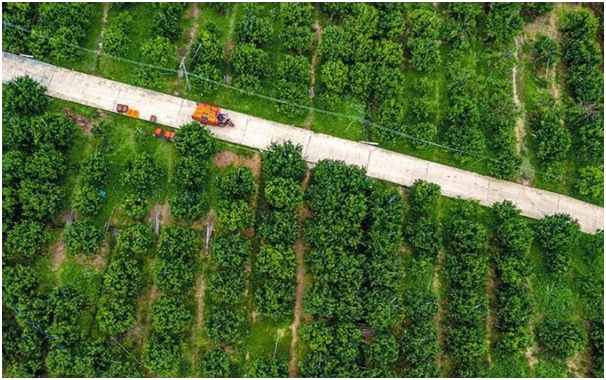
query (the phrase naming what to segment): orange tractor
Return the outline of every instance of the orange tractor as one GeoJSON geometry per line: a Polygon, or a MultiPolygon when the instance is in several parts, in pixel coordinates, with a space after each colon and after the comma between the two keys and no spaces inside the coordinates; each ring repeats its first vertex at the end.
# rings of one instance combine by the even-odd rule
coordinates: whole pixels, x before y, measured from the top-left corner
{"type": "Polygon", "coordinates": [[[222,113],[220,108],[206,103],[197,103],[196,108],[191,118],[203,124],[214,126],[219,126],[223,127],[227,126],[234,127],[234,124],[229,117],[227,113],[222,113]]]}

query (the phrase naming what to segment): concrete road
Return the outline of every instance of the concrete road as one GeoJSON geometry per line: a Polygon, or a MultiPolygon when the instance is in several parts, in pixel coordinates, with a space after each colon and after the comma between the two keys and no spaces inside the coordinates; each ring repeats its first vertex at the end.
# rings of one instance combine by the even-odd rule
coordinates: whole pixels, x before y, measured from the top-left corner
{"type": "MultiPolygon", "coordinates": [[[[292,141],[303,146],[304,158],[312,164],[324,159],[336,159],[365,168],[369,176],[408,187],[418,178],[439,184],[445,196],[456,198],[475,199],[484,205],[489,206],[496,202],[508,199],[515,203],[526,217],[537,218],[556,213],[567,213],[578,220],[583,231],[591,233],[604,229],[604,209],[566,196],[514,183],[493,178],[356,142],[338,138],[283,124],[229,111],[231,117],[235,124],[234,128],[210,128],[218,139],[262,150],[272,142],[292,141]]],[[[195,107],[195,102],[145,89],[73,71],[3,52],[2,63],[2,81],[7,82],[18,76],[29,75],[47,87],[50,96],[114,112],[117,104],[127,104],[130,108],[139,110],[141,119],[146,120],[155,114],[158,123],[175,128],[192,121],[191,116],[195,107]]]]}

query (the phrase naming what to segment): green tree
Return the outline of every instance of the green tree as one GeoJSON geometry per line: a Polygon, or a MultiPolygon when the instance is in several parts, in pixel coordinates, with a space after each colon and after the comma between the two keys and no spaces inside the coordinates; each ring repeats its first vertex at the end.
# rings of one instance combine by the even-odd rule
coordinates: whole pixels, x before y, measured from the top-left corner
{"type": "Polygon", "coordinates": [[[32,221],[21,221],[8,231],[5,237],[3,248],[3,258],[15,259],[27,263],[31,263],[37,259],[41,254],[43,246],[49,242],[51,237],[47,229],[39,223],[32,221]]]}
{"type": "Polygon", "coordinates": [[[139,291],[142,285],[141,276],[142,278],[142,270],[140,261],[136,259],[119,256],[118,257],[114,257],[107,267],[104,277],[104,287],[105,291],[114,295],[115,296],[125,299],[134,297],[139,291]]]}
{"type": "Polygon", "coordinates": [[[205,161],[212,157],[218,150],[217,143],[207,126],[202,126],[198,123],[193,122],[182,126],[177,131],[175,139],[175,146],[178,153],[182,156],[189,156],[202,161],[205,161]]]}
{"type": "Polygon", "coordinates": [[[200,362],[200,376],[207,378],[223,378],[230,377],[231,373],[231,362],[229,356],[223,351],[219,349],[216,349],[212,351],[207,351],[202,354],[200,362]]]}
{"type": "Polygon", "coordinates": [[[524,3],[492,3],[488,14],[487,23],[487,33],[489,37],[499,44],[510,44],[515,36],[523,29],[523,22],[520,13],[524,3]]]}
{"type": "Polygon", "coordinates": [[[66,249],[69,255],[74,255],[81,254],[90,255],[99,249],[103,235],[102,231],[91,222],[86,220],[81,221],[75,221],[71,226],[67,228],[64,234],[64,240],[66,249]]]}
{"type": "Polygon", "coordinates": [[[136,324],[136,310],[133,302],[122,299],[117,299],[113,298],[101,303],[97,317],[99,323],[99,327],[102,332],[108,335],[114,336],[125,332],[136,324]]]}
{"type": "Polygon", "coordinates": [[[593,167],[589,167],[581,168],[579,171],[578,191],[580,195],[586,196],[598,202],[603,202],[604,198],[604,171],[597,167],[593,167]]]}
{"type": "Polygon", "coordinates": [[[137,154],[133,159],[129,160],[123,173],[122,180],[125,187],[131,192],[138,195],[150,195],[157,182],[159,176],[158,174],[159,168],[152,158],[152,157],[147,154],[143,153],[141,154],[137,154]]]}
{"type": "Polygon", "coordinates": [[[177,53],[176,46],[168,39],[162,36],[158,36],[154,38],[146,40],[141,46],[141,54],[149,64],[165,68],[173,68],[176,64],[175,58],[177,53]]]}
{"type": "Polygon", "coordinates": [[[535,236],[541,246],[550,270],[554,273],[561,274],[565,273],[569,270],[570,258],[569,250],[576,240],[578,236],[580,228],[578,222],[566,214],[554,214],[541,219],[538,224],[535,236]]]}
{"type": "Polygon", "coordinates": [[[131,39],[129,37],[127,33],[131,26],[133,21],[132,17],[128,11],[119,12],[115,17],[112,17],[104,31],[103,38],[103,51],[108,54],[119,57],[124,57],[127,52],[127,47],[131,39]]]}
{"type": "Polygon", "coordinates": [[[267,182],[264,191],[266,201],[272,206],[277,209],[293,210],[303,202],[303,190],[299,184],[293,180],[279,177],[277,177],[267,182]]]}
{"type": "Polygon", "coordinates": [[[155,244],[156,240],[149,227],[143,224],[137,224],[121,229],[118,232],[117,240],[120,245],[120,251],[128,254],[132,254],[136,257],[142,257],[149,256],[152,249],[155,244]]]}
{"type": "Polygon", "coordinates": [[[246,10],[246,14],[243,20],[238,23],[236,27],[236,34],[240,42],[245,43],[251,43],[257,46],[268,43],[273,32],[273,28],[269,19],[265,14],[263,7],[259,4],[253,3],[245,4],[246,10]]]}
{"type": "Polygon", "coordinates": [[[258,236],[266,241],[266,243],[276,245],[290,245],[295,242],[299,234],[299,228],[296,213],[289,211],[276,210],[262,213],[261,218],[261,222],[257,231],[258,236]]]}
{"type": "Polygon", "coordinates": [[[348,66],[341,61],[329,61],[323,65],[321,73],[323,82],[326,87],[328,91],[330,91],[336,94],[342,94],[346,86],[348,77],[348,66]]]}
{"type": "Polygon", "coordinates": [[[156,333],[152,333],[147,345],[147,349],[145,359],[146,364],[157,374],[161,376],[169,376],[175,372],[182,358],[181,345],[177,337],[169,335],[164,335],[156,333]]]}
{"type": "Polygon", "coordinates": [[[41,146],[30,156],[26,160],[24,172],[27,178],[34,180],[55,182],[62,176],[66,169],[66,164],[64,155],[52,146],[46,144],[41,146]]]}
{"type": "Polygon", "coordinates": [[[258,358],[251,361],[248,365],[246,371],[245,377],[250,378],[281,378],[288,377],[288,371],[286,361],[278,359],[262,358],[258,358]]]}
{"type": "Polygon", "coordinates": [[[536,40],[534,44],[533,52],[534,58],[534,62],[537,67],[551,68],[555,66],[558,62],[560,58],[559,43],[555,40],[547,36],[543,35],[539,35],[536,40]]]}
{"type": "Polygon", "coordinates": [[[177,334],[183,332],[192,317],[191,312],[187,309],[185,305],[178,297],[172,296],[164,296],[153,304],[151,317],[152,323],[152,327],[157,331],[164,334],[177,334]]]}
{"type": "Polygon", "coordinates": [[[269,63],[269,58],[266,52],[256,47],[252,44],[244,43],[236,46],[230,57],[231,62],[236,74],[236,85],[248,91],[255,91],[259,89],[262,81],[268,73],[269,63]]]}
{"type": "Polygon", "coordinates": [[[273,142],[262,154],[263,168],[263,173],[264,177],[269,178],[281,177],[291,179],[299,183],[305,174],[307,167],[302,155],[302,146],[293,144],[290,140],[280,144],[273,142]]]}
{"type": "Polygon", "coordinates": [[[231,167],[226,170],[224,174],[218,177],[218,187],[223,198],[231,200],[241,200],[247,202],[249,202],[256,190],[256,186],[251,168],[245,167],[231,167]]]}
{"type": "Polygon", "coordinates": [[[78,187],[74,195],[72,202],[73,208],[80,214],[87,217],[93,217],[100,212],[103,206],[104,198],[98,189],[89,185],[83,185],[78,187]]]}
{"type": "Polygon", "coordinates": [[[567,359],[571,357],[577,352],[581,350],[586,346],[587,338],[584,329],[577,324],[570,322],[558,322],[547,320],[540,325],[538,331],[538,338],[543,347],[555,356],[562,359],[567,359]]]}
{"type": "Polygon", "coordinates": [[[536,17],[550,13],[555,9],[556,3],[552,2],[526,2],[524,6],[524,11],[536,17]]]}
{"type": "Polygon", "coordinates": [[[57,186],[48,182],[41,182],[27,179],[21,182],[18,195],[21,206],[22,217],[29,218],[34,220],[43,221],[55,216],[59,212],[62,195],[61,189],[57,186]]]}
{"type": "Polygon", "coordinates": [[[4,101],[2,107],[4,112],[13,113],[25,117],[40,115],[46,111],[50,100],[46,96],[46,88],[28,76],[22,76],[13,80],[3,87],[3,97],[4,101]]]}
{"type": "Polygon", "coordinates": [[[233,201],[220,201],[217,206],[217,213],[219,221],[219,226],[220,230],[231,233],[232,232],[236,232],[244,230],[253,226],[254,220],[254,214],[250,206],[246,201],[240,200],[235,200],[233,201]]]}

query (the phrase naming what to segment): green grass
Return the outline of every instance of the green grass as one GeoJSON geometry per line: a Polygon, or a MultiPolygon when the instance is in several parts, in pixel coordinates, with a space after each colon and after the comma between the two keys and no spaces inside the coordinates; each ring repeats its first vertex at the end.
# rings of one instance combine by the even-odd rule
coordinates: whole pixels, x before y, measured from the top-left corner
{"type": "Polygon", "coordinates": [[[492,365],[490,369],[489,376],[495,378],[504,378],[519,377],[526,378],[533,377],[532,371],[528,361],[524,356],[512,356],[514,355],[501,356],[492,352],[492,365]]]}

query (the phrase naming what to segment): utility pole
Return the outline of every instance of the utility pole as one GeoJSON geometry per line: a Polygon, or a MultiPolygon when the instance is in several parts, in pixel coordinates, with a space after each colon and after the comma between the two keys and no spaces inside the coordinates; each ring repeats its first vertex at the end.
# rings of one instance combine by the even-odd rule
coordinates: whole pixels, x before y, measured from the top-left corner
{"type": "Polygon", "coordinates": [[[181,78],[185,75],[186,82],[189,92],[191,92],[191,87],[189,82],[187,69],[185,66],[185,57],[184,55],[179,65],[178,76],[180,78],[181,78]]]}

